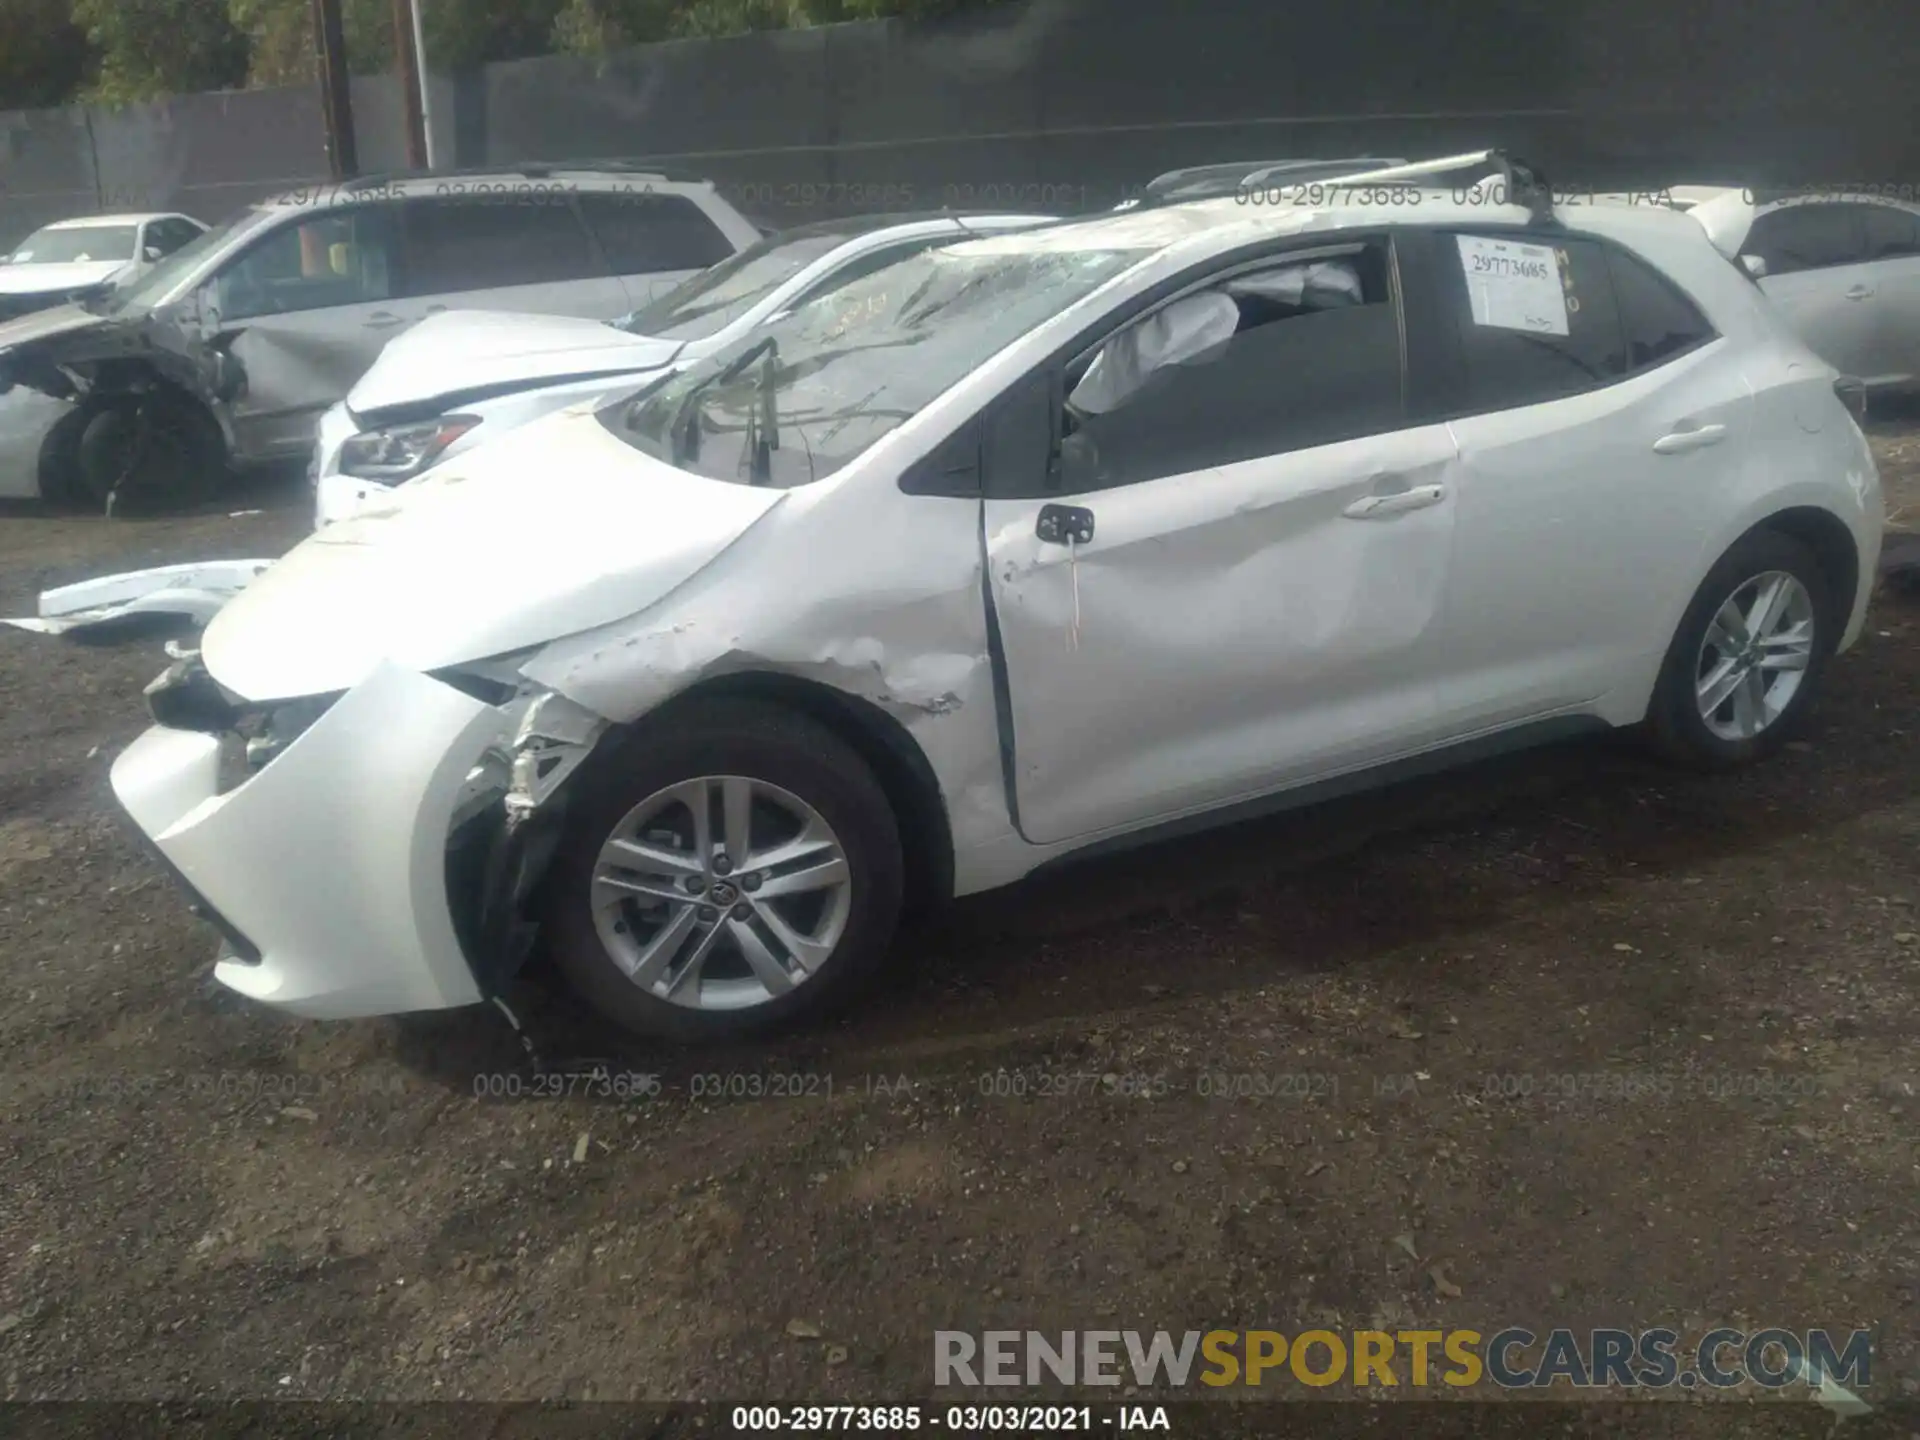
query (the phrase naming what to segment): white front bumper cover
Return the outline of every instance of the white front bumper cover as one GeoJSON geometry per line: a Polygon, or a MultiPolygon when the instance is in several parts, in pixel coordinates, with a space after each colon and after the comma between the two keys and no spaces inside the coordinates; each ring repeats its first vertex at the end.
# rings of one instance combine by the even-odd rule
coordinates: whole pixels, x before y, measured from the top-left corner
{"type": "Polygon", "coordinates": [[[454,928],[447,878],[449,829],[476,765],[511,742],[513,726],[504,713],[428,676],[386,662],[346,693],[255,774],[220,794],[220,736],[155,725],[136,740],[111,767],[113,791],[134,822],[193,891],[260,954],[257,962],[227,957],[215,968],[218,981],[253,999],[309,1019],[336,1019],[450,1008],[485,998],[454,928]]]}

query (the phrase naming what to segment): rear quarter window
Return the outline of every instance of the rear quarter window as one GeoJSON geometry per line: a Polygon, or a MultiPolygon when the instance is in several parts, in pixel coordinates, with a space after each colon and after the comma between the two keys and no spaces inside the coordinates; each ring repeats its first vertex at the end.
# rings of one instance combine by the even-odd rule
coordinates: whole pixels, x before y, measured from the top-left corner
{"type": "Polygon", "coordinates": [[[619,191],[581,193],[578,198],[582,214],[616,275],[702,270],[729,257],[735,250],[717,226],[695,202],[681,195],[619,191]]]}
{"type": "Polygon", "coordinates": [[[1714,328],[1689,297],[1652,265],[1621,249],[1606,246],[1606,255],[1626,344],[1627,370],[1631,373],[1661,365],[1715,338],[1714,328]]]}

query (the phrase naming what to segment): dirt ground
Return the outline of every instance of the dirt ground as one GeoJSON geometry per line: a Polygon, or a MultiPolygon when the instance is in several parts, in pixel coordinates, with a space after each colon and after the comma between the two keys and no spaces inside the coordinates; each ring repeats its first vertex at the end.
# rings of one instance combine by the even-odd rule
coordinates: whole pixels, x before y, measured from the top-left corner
{"type": "MultiPolygon", "coordinates": [[[[6,1398],[895,1400],[931,1396],[933,1330],[1361,1326],[1875,1328],[1872,1401],[1920,1393],[1916,1002],[1920,997],[1920,601],[1882,596],[1861,647],[1836,665],[1808,738],[1752,774],[1701,779],[1661,769],[1614,743],[1562,748],[1085,867],[971,902],[907,947],[886,990],[838,1026],[753,1053],[652,1054],[611,1034],[538,974],[513,999],[552,1064],[595,1056],[661,1078],[652,1098],[539,1097],[510,1028],[493,1011],[346,1024],[286,1023],[229,998],[210,982],[212,939],[120,829],[106,779],[111,757],[144,726],[141,686],[165,664],[154,636],[89,645],[0,630],[0,1371],[6,1398]]],[[[27,613],[42,586],[145,563],[280,552],[305,530],[300,488],[284,481],[233,498],[253,514],[114,521],[0,514],[0,613],[27,613]]],[[[1920,416],[1875,425],[1893,509],[1920,502],[1920,416]]]]}

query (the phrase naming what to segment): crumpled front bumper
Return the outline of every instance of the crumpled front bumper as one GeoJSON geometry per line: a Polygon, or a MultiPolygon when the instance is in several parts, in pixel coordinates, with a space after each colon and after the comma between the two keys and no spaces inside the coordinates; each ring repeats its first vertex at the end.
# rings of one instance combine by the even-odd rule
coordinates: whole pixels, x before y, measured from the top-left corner
{"type": "Polygon", "coordinates": [[[428,676],[387,663],[343,696],[262,768],[222,793],[220,735],[154,726],[138,738],[111,767],[113,791],[135,824],[219,921],[259,953],[257,962],[224,957],[215,970],[220,982],[257,1001],[309,1018],[336,1019],[440,1009],[476,1003],[485,998],[456,932],[446,878],[449,829],[470,773],[504,738],[502,712],[428,676]]]}

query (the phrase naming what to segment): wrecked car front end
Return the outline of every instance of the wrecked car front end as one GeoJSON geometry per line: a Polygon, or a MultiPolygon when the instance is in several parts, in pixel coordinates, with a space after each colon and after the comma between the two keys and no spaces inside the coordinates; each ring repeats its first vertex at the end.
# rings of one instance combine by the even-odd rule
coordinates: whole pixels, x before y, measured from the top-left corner
{"type": "Polygon", "coordinates": [[[231,351],[238,332],[221,329],[219,315],[207,302],[203,283],[214,269],[289,212],[271,205],[251,207],[179,249],[138,277],[0,324],[0,406],[12,405],[20,414],[13,425],[0,423],[0,495],[107,505],[125,490],[147,490],[176,499],[195,495],[216,481],[234,447],[232,406],[248,392],[244,369],[231,351]]]}
{"type": "Polygon", "coordinates": [[[232,440],[229,403],[245,386],[232,355],[205,335],[190,308],[130,308],[119,311],[64,305],[0,326],[0,402],[21,413],[7,444],[0,446],[0,495],[111,507],[114,498],[128,488],[146,488],[177,496],[198,493],[218,475],[232,440]]]}
{"type": "Polygon", "coordinates": [[[492,995],[525,958],[534,934],[531,908],[563,815],[564,783],[605,732],[608,720],[520,672],[550,641],[641,609],[695,573],[777,503],[780,495],[690,480],[673,488],[594,481],[588,452],[554,486],[557,509],[522,502],[525,464],[569,447],[564,433],[602,434],[557,416],[558,440],[537,425],[414,487],[393,510],[327,528],[252,581],[147,692],[153,725],[115,761],[111,783],[124,811],[227,942],[215,977],[243,995],[308,1018],[342,1018],[466,1006],[492,995]],[[638,557],[632,539],[648,521],[668,532],[638,557]],[[599,514],[598,548],[579,535],[579,514],[599,514]]]}
{"type": "Polygon", "coordinates": [[[558,823],[558,807],[546,808],[564,777],[592,748],[603,722],[534,687],[509,687],[478,670],[427,675],[385,662],[346,693],[261,705],[247,703],[214,682],[198,652],[189,652],[153,683],[148,693],[155,724],[116,760],[110,778],[122,806],[205,918],[225,937],[215,977],[248,997],[309,1018],[343,1018],[446,1008],[479,1002],[519,965],[533,934],[526,909],[558,823]]]}

